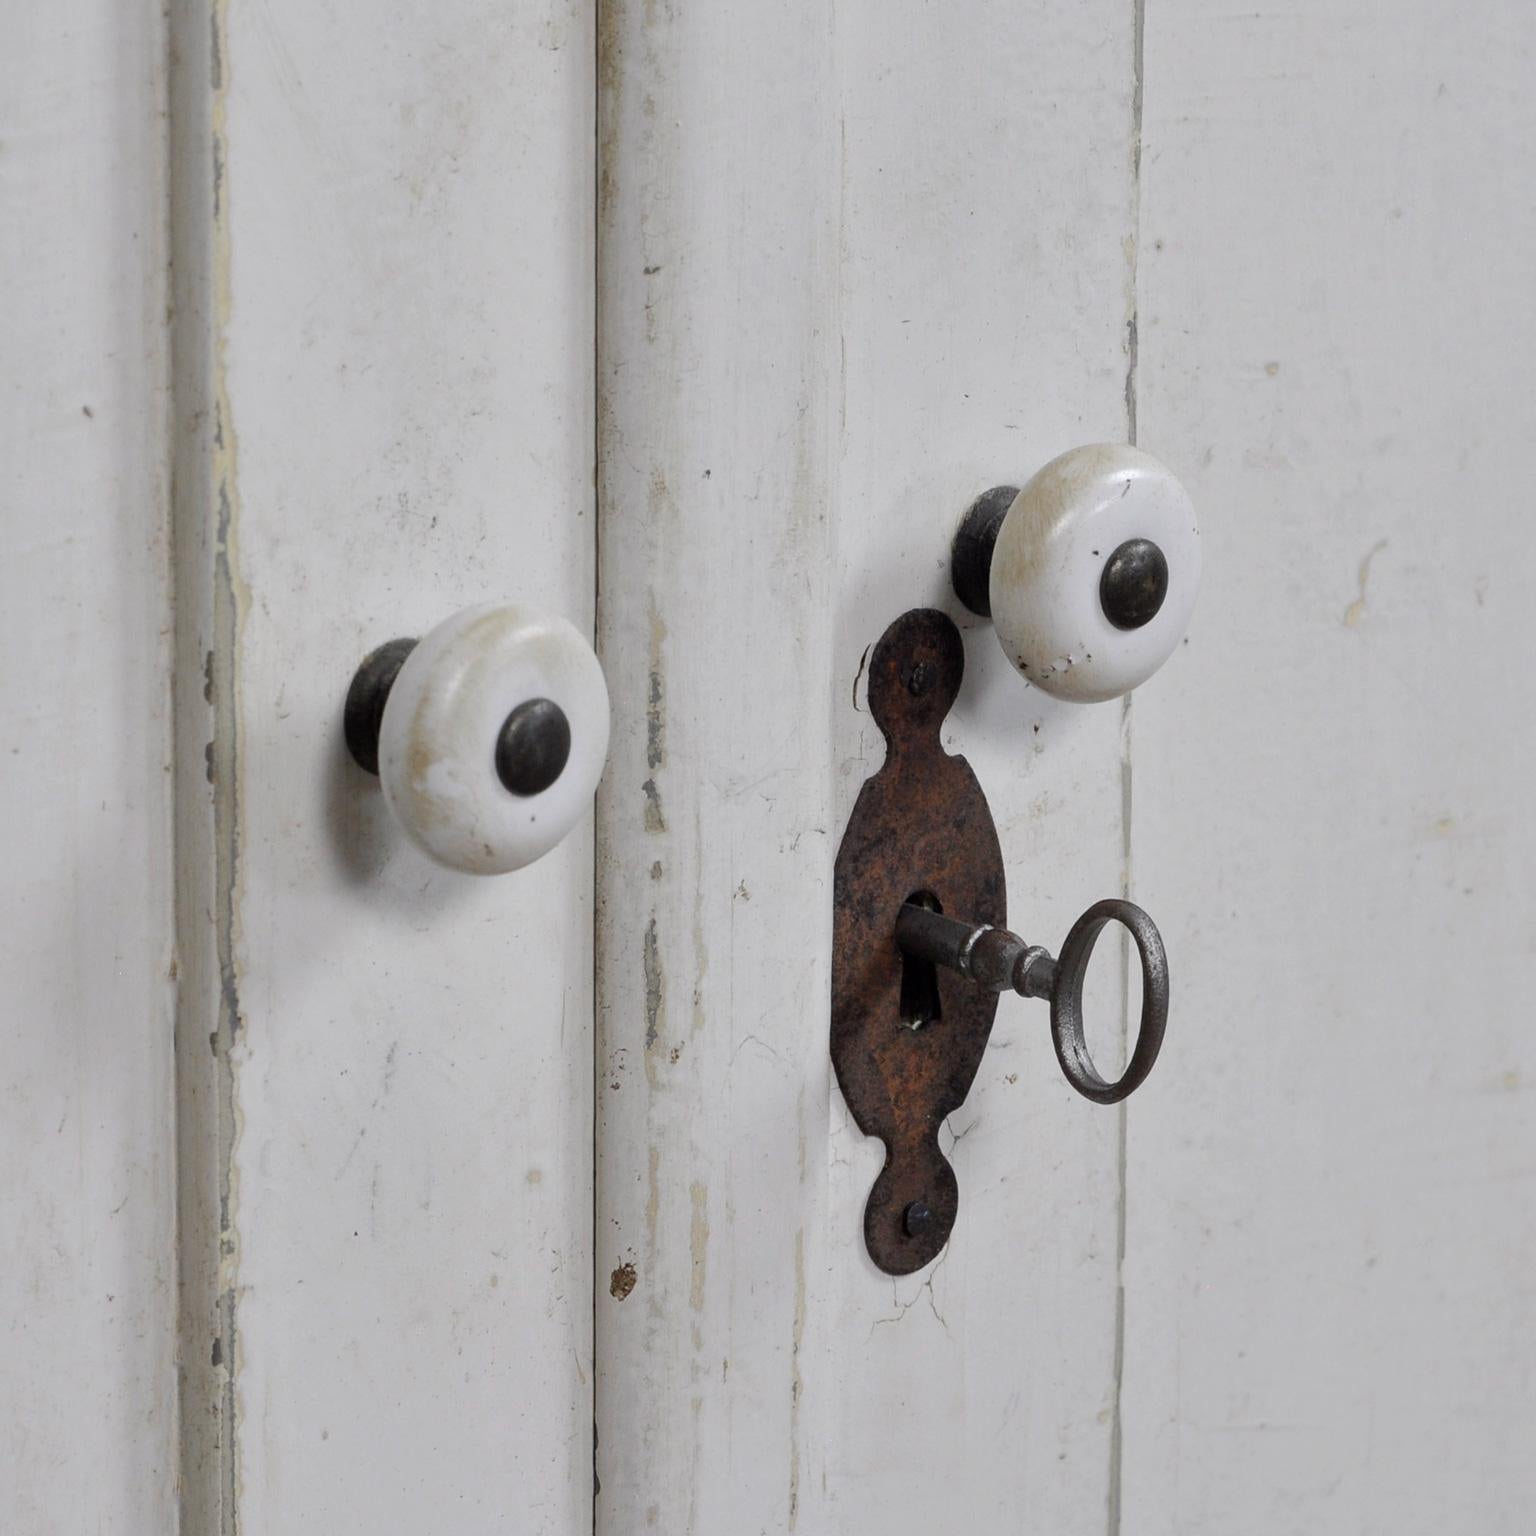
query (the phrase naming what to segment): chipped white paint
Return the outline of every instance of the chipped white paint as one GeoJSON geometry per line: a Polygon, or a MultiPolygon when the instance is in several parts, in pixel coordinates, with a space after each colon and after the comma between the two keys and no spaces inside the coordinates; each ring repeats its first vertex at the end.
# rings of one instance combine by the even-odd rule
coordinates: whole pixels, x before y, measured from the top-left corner
{"type": "MultiPolygon", "coordinates": [[[[157,1533],[177,1527],[172,1119],[180,1153],[182,1531],[576,1535],[591,1529],[595,1405],[602,1536],[1107,1531],[1112,1536],[1524,1532],[1536,1494],[1536,1124],[1527,1001],[1536,991],[1527,600],[1536,576],[1518,465],[1536,430],[1535,212],[1528,197],[1536,11],[1196,0],[810,0],[794,20],[745,0],[604,6],[600,181],[594,185],[591,3],[175,0],[169,11],[89,2],[64,25],[44,6],[0,20],[0,190],[28,214],[5,222],[4,460],[23,519],[4,569],[7,814],[0,1301],[0,1504],[8,1531],[157,1533]],[[862,658],[891,617],[927,601],[968,625],[969,675],[946,740],[971,758],[1000,821],[1014,926],[1051,945],[1092,898],[1128,887],[1164,927],[1176,987],[1168,1047],[1150,1083],[1122,1110],[1086,1106],[1058,1077],[1039,1008],[1006,999],[986,1064],[950,1135],[964,1203],[953,1243],[929,1272],[892,1283],[864,1257],[859,1216],[881,1154],[850,1125],[826,1062],[830,865],[854,795],[882,752],[863,705],[862,658]],[[592,832],[584,825],[515,881],[476,881],[435,869],[407,841],[339,740],[340,699],[368,646],[508,593],[592,618],[593,197],[600,215],[601,643],[616,706],[613,764],[600,800],[597,1232],[592,1236],[592,832]],[[1125,706],[1077,710],[1026,686],[945,587],[950,533],[977,490],[1026,476],[1069,443],[1131,436],[1169,462],[1204,513],[1208,578],[1187,648],[1125,706]],[[175,413],[167,408],[164,72],[169,57],[175,413]],[[168,552],[167,427],[174,426],[174,538],[168,552]]],[[[1127,980],[1090,976],[1092,1042],[1112,1071],[1127,980]]]]}
{"type": "Polygon", "coordinates": [[[1126,1535],[1525,1533],[1536,1505],[1536,1047],[1536,817],[1530,627],[1536,548],[1523,467],[1536,434],[1536,300],[1535,97],[1536,7],[1331,0],[1324,6],[1149,0],[1146,10],[1144,210],[1139,232],[1141,437],[1182,469],[1205,521],[1207,577],[1186,652],[1135,697],[1133,853],[1139,897],[1162,924],[1174,970],[1174,1011],[1163,1061],[1130,1112],[1123,1504],[1126,1535]]]}
{"type": "MultiPolygon", "coordinates": [[[[1105,1518],[1114,1452],[1120,1112],[1087,1106],[1059,1077],[1040,1007],[1008,1002],[972,1097],[953,1127],[963,1207],[954,1243],[933,1270],[893,1284],[864,1256],[860,1216],[881,1155],[850,1123],[827,1061],[831,865],[849,808],[883,749],[862,702],[862,658],[888,622],[913,605],[941,604],[971,627],[969,673],[947,739],[971,758],[999,816],[1015,920],[1029,937],[1056,944],[1086,904],[1122,889],[1120,709],[1059,705],[1016,676],[986,625],[961,614],[946,585],[949,542],[964,508],[986,486],[1024,478],[1072,443],[1124,437],[1133,173],[1133,12],[1127,4],[812,3],[794,18],[746,1],[609,6],[602,42],[599,384],[602,404],[600,649],[615,704],[615,739],[599,805],[599,1532],[734,1533],[1088,1529],[1105,1518]]],[[[1098,966],[1095,1025],[1118,1039],[1123,1022],[1118,977],[1098,966]]]]}
{"type": "MultiPolygon", "coordinates": [[[[514,879],[485,881],[437,868],[411,844],[341,742],[340,709],[355,664],[381,639],[424,632],[469,603],[528,597],[590,632],[594,587],[591,464],[593,37],[588,4],[240,2],[221,6],[206,77],[216,179],[207,262],[207,359],[188,466],[210,465],[201,522],[218,530],[204,572],[209,643],[215,790],[211,923],[201,934],[223,984],[200,1027],[183,1030],[186,1181],[205,1180],[203,1205],[187,1211],[188,1529],[245,1533],[387,1531],[575,1535],[591,1523],[591,824],[514,879]],[[217,1019],[223,1078],[198,1079],[217,1019]]],[[[199,257],[196,203],[186,202],[176,235],[199,257]]]]}
{"type": "Polygon", "coordinates": [[[586,818],[605,762],[609,735],[609,703],[602,672],[587,638],[564,618],[523,604],[483,604],[461,612],[435,627],[413,647],[389,691],[379,734],[379,777],[385,801],[420,849],[446,867],[471,873],[498,874],[521,869],[549,852],[586,818]],[[496,745],[503,724],[520,705],[546,699],[561,707],[570,730],[569,758],[553,784],[533,795],[511,795],[497,774],[496,745]]]}
{"type": "Polygon", "coordinates": [[[1005,653],[1025,678],[1054,697],[1085,703],[1114,700],[1147,681],[1181,644],[1199,587],[1201,559],[1198,521],[1188,495],[1172,471],[1149,454],[1124,444],[1098,444],[1067,451],[1040,469],[1018,493],[1001,524],[990,569],[989,594],[993,625],[1005,653]],[[1100,594],[1103,572],[1117,549],[1131,539],[1149,539],[1161,549],[1168,566],[1167,592],[1157,613],[1139,628],[1119,629],[1107,618],[1100,594]]]}
{"type": "Polygon", "coordinates": [[[171,884],[169,515],[164,122],[166,35],[159,3],[85,0],[69,7],[11,5],[0,9],[0,469],[4,484],[5,556],[0,562],[0,793],[5,825],[0,906],[0,1527],[16,1536],[137,1535],[174,1529],[176,1487],[174,1188],[172,1029],[175,989],[171,884]]]}

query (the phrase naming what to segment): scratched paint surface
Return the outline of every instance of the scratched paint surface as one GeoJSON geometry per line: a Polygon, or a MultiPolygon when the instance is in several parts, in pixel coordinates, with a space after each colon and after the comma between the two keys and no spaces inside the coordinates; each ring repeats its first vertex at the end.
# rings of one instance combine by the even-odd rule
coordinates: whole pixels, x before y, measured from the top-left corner
{"type": "Polygon", "coordinates": [[[344,756],[339,711],[353,666],[374,643],[424,630],[472,601],[527,598],[590,627],[592,612],[592,34],[587,6],[455,0],[445,6],[234,4],[218,9],[209,78],[217,203],[209,274],[211,485],[219,535],[207,561],[216,717],[216,926],[226,1110],[183,1157],[219,1166],[218,1205],[193,1239],[218,1246],[217,1312],[184,1346],[218,1365],[193,1383],[191,1409],[220,1443],[188,1459],[189,1475],[215,1481],[225,1531],[519,1531],[570,1536],[591,1526],[591,825],[514,878],[478,880],[432,868],[389,821],[376,785],[344,756]]]}

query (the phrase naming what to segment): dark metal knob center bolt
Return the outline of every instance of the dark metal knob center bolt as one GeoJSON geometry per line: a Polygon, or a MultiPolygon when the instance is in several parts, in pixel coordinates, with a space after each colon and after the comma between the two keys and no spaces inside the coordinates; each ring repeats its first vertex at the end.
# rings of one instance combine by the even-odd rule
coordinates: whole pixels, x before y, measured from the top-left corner
{"type": "MultiPolygon", "coordinates": [[[[511,711],[498,733],[494,748],[494,765],[498,777],[508,792],[523,797],[538,794],[555,784],[568,763],[572,742],[570,723],[563,709],[552,700],[543,697],[524,701],[511,711]]],[[[361,768],[376,776],[379,771],[379,740],[386,703],[400,670],[418,642],[412,638],[399,638],[382,645],[365,658],[354,675],[344,706],[344,736],[351,755],[361,768]]]]}
{"type": "Polygon", "coordinates": [[[1155,1064],[1165,1033],[1169,999],[1167,958],[1158,930],[1143,909],[1114,897],[1091,906],[1074,925],[1062,947],[1060,960],[1004,929],[962,921],[913,902],[904,903],[896,920],[896,942],[903,952],[951,969],[992,993],[1014,991],[1023,996],[1049,1000],[1053,1042],[1065,1077],[1080,1094],[1101,1105],[1119,1102],[1141,1085],[1155,1064]],[[1087,1049],[1082,1010],[1082,993],[1088,965],[1098,934],[1111,920],[1124,924],[1136,944],[1142,967],[1142,1012],[1136,1044],[1125,1071],[1117,1081],[1106,1080],[1096,1070],[1087,1049]]]}
{"type": "Polygon", "coordinates": [[[558,704],[547,698],[536,698],[518,705],[506,719],[498,736],[495,753],[497,775],[508,790],[519,796],[529,796],[540,793],[555,783],[568,762],[571,746],[571,732],[568,718],[558,704]]]}
{"type": "Polygon", "coordinates": [[[1108,558],[1100,582],[1100,605],[1112,625],[1121,630],[1137,630],[1152,620],[1161,609],[1169,588],[1169,567],[1162,550],[1149,539],[1135,537],[1119,545],[1108,558]]]}

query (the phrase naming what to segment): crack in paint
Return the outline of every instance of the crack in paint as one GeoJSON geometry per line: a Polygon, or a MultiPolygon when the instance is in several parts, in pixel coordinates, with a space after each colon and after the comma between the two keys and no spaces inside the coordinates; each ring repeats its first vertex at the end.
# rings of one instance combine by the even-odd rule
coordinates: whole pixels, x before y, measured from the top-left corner
{"type": "Polygon", "coordinates": [[[1377,541],[1366,553],[1360,562],[1357,573],[1358,595],[1349,605],[1343,616],[1342,623],[1346,628],[1358,628],[1366,613],[1368,584],[1374,559],[1388,546],[1388,540],[1384,538],[1377,541]]]}

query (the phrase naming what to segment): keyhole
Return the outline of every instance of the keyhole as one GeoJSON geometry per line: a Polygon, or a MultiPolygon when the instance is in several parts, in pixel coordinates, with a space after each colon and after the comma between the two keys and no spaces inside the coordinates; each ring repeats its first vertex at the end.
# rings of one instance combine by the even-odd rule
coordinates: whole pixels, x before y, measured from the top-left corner
{"type": "MultiPolygon", "coordinates": [[[[902,1025],[914,1031],[941,1020],[941,1007],[936,964],[930,960],[904,953],[900,993],[900,1016],[902,1025]]],[[[932,892],[921,890],[908,895],[906,902],[939,913],[943,910],[939,899],[932,892]]]]}

